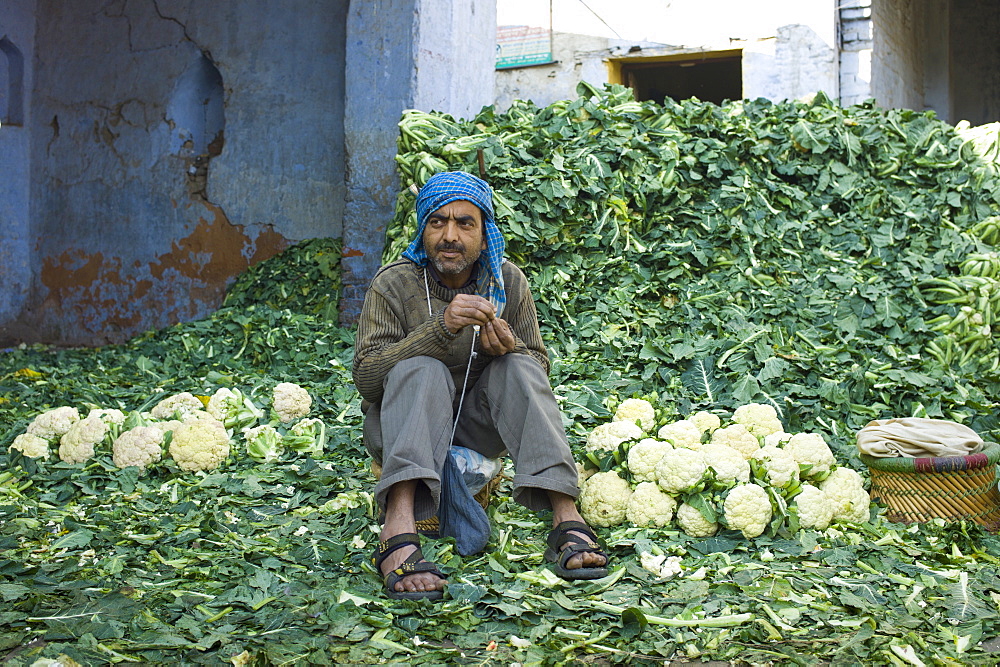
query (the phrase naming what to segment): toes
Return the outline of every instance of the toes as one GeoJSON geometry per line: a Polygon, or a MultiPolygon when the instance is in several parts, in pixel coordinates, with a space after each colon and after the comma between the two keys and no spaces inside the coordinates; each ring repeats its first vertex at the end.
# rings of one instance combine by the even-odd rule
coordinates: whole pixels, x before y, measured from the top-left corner
{"type": "Polygon", "coordinates": [[[406,576],[396,584],[395,590],[398,592],[421,592],[437,590],[443,590],[444,585],[444,581],[438,577],[416,573],[406,576]]]}

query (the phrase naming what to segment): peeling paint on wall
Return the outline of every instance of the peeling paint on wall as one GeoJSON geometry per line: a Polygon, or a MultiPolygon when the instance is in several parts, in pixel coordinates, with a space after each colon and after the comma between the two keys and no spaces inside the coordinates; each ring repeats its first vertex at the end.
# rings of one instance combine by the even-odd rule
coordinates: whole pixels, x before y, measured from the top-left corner
{"type": "Polygon", "coordinates": [[[209,315],[222,301],[226,287],[236,275],[300,239],[341,236],[345,194],[344,95],[347,0],[300,0],[290,7],[264,0],[210,3],[29,0],[11,33],[11,0],[0,0],[0,24],[24,55],[25,115],[35,120],[22,128],[2,128],[0,143],[0,260],[0,347],[23,342],[94,345],[123,341],[138,333],[209,315]]]}
{"type": "Polygon", "coordinates": [[[58,322],[73,321],[79,324],[72,332],[60,326],[59,337],[70,344],[120,342],[144,330],[199,317],[219,307],[227,284],[250,266],[273,256],[292,243],[268,226],[252,238],[242,225],[232,224],[219,206],[204,202],[205,214],[189,234],[173,242],[171,248],[145,265],[136,260],[129,269],[124,266],[127,260],[101,252],[88,253],[77,248],[43,259],[40,279],[47,293],[39,309],[43,326],[57,326],[58,322]]]}

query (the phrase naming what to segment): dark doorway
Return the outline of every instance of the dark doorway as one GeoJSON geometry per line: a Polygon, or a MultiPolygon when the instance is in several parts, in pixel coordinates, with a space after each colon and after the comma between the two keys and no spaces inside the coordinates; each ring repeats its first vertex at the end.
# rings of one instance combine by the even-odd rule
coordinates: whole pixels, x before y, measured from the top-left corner
{"type": "Polygon", "coordinates": [[[662,61],[622,61],[621,66],[622,83],[634,89],[637,100],[650,100],[661,103],[665,97],[681,100],[694,97],[700,100],[720,104],[725,101],[742,99],[742,60],[738,55],[733,57],[662,61]]]}

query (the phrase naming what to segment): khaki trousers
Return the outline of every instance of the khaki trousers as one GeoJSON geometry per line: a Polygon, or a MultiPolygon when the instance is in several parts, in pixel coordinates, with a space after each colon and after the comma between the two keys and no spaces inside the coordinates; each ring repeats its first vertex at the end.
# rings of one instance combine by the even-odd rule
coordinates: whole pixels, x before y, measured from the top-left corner
{"type": "MultiPolygon", "coordinates": [[[[513,499],[533,511],[552,509],[547,492],[554,491],[576,498],[579,494],[577,469],[562,424],[560,412],[544,369],[528,355],[508,354],[493,359],[464,399],[454,442],[494,459],[508,453],[514,462],[513,499]]],[[[369,406],[365,416],[364,439],[367,450],[383,468],[374,492],[380,507],[384,508],[389,487],[401,481],[418,480],[414,518],[422,520],[435,516],[440,496],[440,476],[449,449],[454,413],[458,406],[457,392],[447,366],[434,358],[423,356],[400,361],[386,377],[382,404],[369,406]]]]}

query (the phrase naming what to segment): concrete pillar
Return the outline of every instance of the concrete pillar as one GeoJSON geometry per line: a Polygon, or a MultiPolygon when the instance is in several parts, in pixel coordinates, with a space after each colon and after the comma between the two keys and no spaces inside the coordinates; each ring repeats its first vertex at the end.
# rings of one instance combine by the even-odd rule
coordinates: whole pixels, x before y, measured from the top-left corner
{"type": "Polygon", "coordinates": [[[496,19],[496,3],[479,0],[367,0],[351,3],[348,19],[345,127],[347,161],[347,191],[344,220],[343,292],[341,302],[341,323],[350,324],[357,320],[368,284],[381,263],[385,229],[394,212],[399,185],[394,159],[399,118],[406,108],[445,112],[457,117],[469,117],[493,102],[496,19]]]}
{"type": "Polygon", "coordinates": [[[923,27],[924,35],[922,43],[924,106],[935,111],[940,119],[952,122],[950,87],[951,57],[949,34],[950,18],[950,0],[925,0],[923,7],[923,27]]]}
{"type": "MultiPolygon", "coordinates": [[[[30,230],[30,92],[32,88],[35,32],[35,0],[0,0],[0,84],[5,88],[0,99],[0,324],[10,321],[18,315],[27,300],[31,284],[33,248],[30,230]]],[[[0,347],[4,346],[5,336],[0,325],[0,347]]]]}

